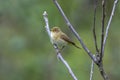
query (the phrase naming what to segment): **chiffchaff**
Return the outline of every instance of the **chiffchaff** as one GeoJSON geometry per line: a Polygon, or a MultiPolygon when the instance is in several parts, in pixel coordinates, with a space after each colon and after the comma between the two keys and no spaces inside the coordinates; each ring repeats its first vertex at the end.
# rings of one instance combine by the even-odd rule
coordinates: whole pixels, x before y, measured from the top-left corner
{"type": "Polygon", "coordinates": [[[63,33],[59,27],[53,27],[51,30],[51,38],[53,41],[53,43],[57,44],[58,47],[62,46],[61,47],[62,50],[67,44],[71,44],[71,45],[75,46],[75,47],[80,49],[80,47],[78,46],[71,40],[70,39],[65,33],[63,33]]]}

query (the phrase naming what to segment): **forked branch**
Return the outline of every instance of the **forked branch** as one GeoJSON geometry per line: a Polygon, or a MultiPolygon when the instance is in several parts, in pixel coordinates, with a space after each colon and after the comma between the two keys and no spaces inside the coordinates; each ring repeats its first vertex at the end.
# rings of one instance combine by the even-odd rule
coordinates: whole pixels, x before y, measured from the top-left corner
{"type": "MultiPolygon", "coordinates": [[[[94,64],[95,62],[98,67],[102,76],[104,79],[105,80],[109,80],[108,76],[107,75],[104,70],[103,65],[102,59],[104,51],[105,43],[106,45],[106,40],[108,35],[108,31],[112,20],[112,18],[114,14],[115,10],[118,0],[115,0],[114,3],[110,18],[108,22],[107,29],[106,27],[105,36],[104,33],[104,29],[105,15],[105,0],[102,0],[103,11],[102,9],[103,13],[102,22],[102,28],[101,43],[101,47],[100,58],[99,56],[100,60],[98,58],[97,59],[95,55],[95,58],[93,55],[86,46],[83,42],[81,38],[72,25],[66,16],[61,7],[57,1],[58,0],[53,0],[53,1],[60,12],[64,19],[67,25],[76,37],[79,41],[81,44],[83,48],[94,62],[94,64]]],[[[96,35],[95,30],[95,16],[94,19],[94,25],[93,29],[94,39],[96,42],[95,41],[96,51],[99,52],[97,45],[96,35]]],[[[95,13],[96,15],[96,11],[95,9],[95,13]]]]}
{"type": "Polygon", "coordinates": [[[104,49],[105,49],[106,42],[108,35],[108,34],[110,27],[111,22],[114,15],[115,11],[118,1],[119,0],[115,0],[113,6],[109,20],[107,24],[107,27],[106,27],[104,39],[102,49],[103,47],[102,52],[103,53],[104,53],[104,49]]]}

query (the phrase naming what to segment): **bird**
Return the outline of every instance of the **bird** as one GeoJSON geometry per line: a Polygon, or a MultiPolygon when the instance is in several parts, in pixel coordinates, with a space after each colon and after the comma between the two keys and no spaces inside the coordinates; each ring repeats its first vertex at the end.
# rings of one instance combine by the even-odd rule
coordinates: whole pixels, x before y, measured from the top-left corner
{"type": "Polygon", "coordinates": [[[61,27],[53,27],[53,29],[52,27],[50,31],[51,33],[51,38],[53,42],[53,44],[54,42],[62,51],[64,47],[69,44],[74,46],[79,49],[82,49],[74,43],[64,32],[59,28],[61,27]],[[61,47],[62,48],[60,48],[60,47],[61,47]]]}

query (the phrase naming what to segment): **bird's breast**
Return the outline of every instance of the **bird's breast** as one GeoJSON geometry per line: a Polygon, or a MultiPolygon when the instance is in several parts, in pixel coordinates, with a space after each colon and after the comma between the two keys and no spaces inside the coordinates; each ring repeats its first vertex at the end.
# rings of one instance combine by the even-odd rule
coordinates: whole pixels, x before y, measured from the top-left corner
{"type": "Polygon", "coordinates": [[[56,39],[57,38],[57,34],[53,32],[51,32],[51,37],[52,39],[56,39]]]}
{"type": "Polygon", "coordinates": [[[54,42],[63,42],[63,41],[60,37],[62,36],[60,35],[62,34],[58,33],[51,32],[51,37],[54,42]]]}

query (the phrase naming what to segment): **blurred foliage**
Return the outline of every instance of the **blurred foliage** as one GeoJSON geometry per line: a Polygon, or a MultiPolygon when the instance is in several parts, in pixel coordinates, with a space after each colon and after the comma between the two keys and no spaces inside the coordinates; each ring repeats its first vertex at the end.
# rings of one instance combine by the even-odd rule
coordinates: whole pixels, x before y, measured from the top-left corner
{"type": "MultiPolygon", "coordinates": [[[[69,33],[70,37],[72,37],[74,41],[79,44],[79,43],[67,27],[63,19],[57,9],[52,0],[47,0],[49,1],[43,0],[0,0],[0,80],[72,80],[72,79],[64,65],[59,61],[57,60],[55,51],[52,46],[49,40],[49,38],[46,32],[44,27],[45,25],[42,14],[45,10],[48,12],[49,22],[51,27],[54,26],[60,26],[64,32],[69,33]]],[[[61,5],[67,16],[70,20],[73,25],[89,49],[95,54],[95,50],[92,32],[93,20],[93,0],[69,0],[69,2],[66,0],[58,0],[61,5]]],[[[112,80],[119,80],[120,78],[119,76],[120,72],[120,53],[120,36],[119,38],[120,31],[119,33],[120,27],[120,5],[118,5],[116,11],[115,15],[112,22],[107,43],[105,50],[104,61],[104,67],[106,71],[111,79],[112,80]]],[[[70,47],[66,47],[66,48],[62,54],[63,56],[68,62],[79,80],[89,80],[89,77],[91,60],[84,50],[79,50],[71,46],[70,47]]],[[[101,20],[101,3],[99,0],[98,4],[97,13],[97,20],[96,20],[98,43],[100,42],[101,20]]],[[[107,2],[106,10],[106,24],[107,24],[113,3],[114,0],[110,0],[112,1],[107,2]]],[[[95,67],[94,76],[94,80],[102,80],[102,78],[97,68],[98,67],[95,67]]]]}

